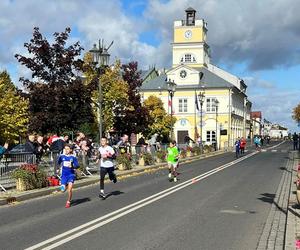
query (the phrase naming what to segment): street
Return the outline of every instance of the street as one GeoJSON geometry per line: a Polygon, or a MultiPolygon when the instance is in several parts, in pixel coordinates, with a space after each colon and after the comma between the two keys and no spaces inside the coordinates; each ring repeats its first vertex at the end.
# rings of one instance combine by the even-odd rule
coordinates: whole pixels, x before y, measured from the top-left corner
{"type": "Polygon", "coordinates": [[[270,146],[264,146],[262,153],[249,149],[246,155],[236,160],[235,153],[230,152],[185,164],[179,167],[179,181],[175,183],[170,183],[167,178],[167,170],[154,171],[122,180],[115,184],[106,184],[106,191],[110,193],[109,197],[105,200],[98,198],[99,185],[95,185],[75,190],[73,200],[73,206],[69,209],[64,208],[66,198],[66,194],[53,195],[0,208],[0,235],[1,249],[129,249],[216,249],[245,250],[257,248],[266,221],[288,159],[288,152],[291,148],[290,142],[272,142],[270,146]]]}

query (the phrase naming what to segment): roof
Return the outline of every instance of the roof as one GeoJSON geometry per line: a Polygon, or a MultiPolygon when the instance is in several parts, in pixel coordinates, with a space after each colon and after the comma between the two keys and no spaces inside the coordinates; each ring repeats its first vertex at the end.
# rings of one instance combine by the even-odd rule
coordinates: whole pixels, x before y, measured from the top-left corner
{"type": "Polygon", "coordinates": [[[192,11],[196,12],[196,10],[191,7],[190,7],[184,11],[192,11]]]}
{"type": "Polygon", "coordinates": [[[262,118],[262,114],[261,111],[255,111],[251,112],[251,118],[262,118]]]}
{"type": "MultiPolygon", "coordinates": [[[[230,88],[235,86],[222,78],[215,74],[209,71],[206,67],[203,67],[199,69],[192,69],[204,73],[204,76],[202,80],[202,84],[207,88],[230,88]]],[[[167,78],[167,75],[163,73],[157,77],[150,80],[146,82],[144,82],[141,88],[143,90],[159,90],[157,89],[164,90],[168,90],[166,82],[167,78]]],[[[192,84],[188,85],[177,85],[177,88],[182,89],[195,89],[195,86],[200,86],[197,84],[192,84]]]]}
{"type": "Polygon", "coordinates": [[[150,68],[152,69],[145,70],[141,70],[140,77],[143,81],[151,72],[152,72],[154,68],[150,68]]]}

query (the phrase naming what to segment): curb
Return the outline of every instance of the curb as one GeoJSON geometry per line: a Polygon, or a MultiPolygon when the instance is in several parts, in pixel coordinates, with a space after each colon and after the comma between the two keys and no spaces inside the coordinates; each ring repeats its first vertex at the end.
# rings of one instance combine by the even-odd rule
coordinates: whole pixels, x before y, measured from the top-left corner
{"type": "MultiPolygon", "coordinates": [[[[48,187],[34,190],[30,190],[26,193],[17,194],[17,195],[5,198],[0,198],[0,206],[6,205],[15,202],[19,202],[44,196],[52,194],[55,190],[56,192],[58,188],[56,185],[55,187],[48,187]]],[[[125,171],[117,174],[118,177],[124,177],[129,175],[140,174],[144,172],[158,169],[163,168],[167,168],[167,163],[158,163],[155,165],[145,166],[138,169],[125,170],[125,171]]],[[[208,153],[209,154],[195,156],[187,158],[181,160],[181,164],[185,164],[202,159],[226,153],[229,152],[224,150],[220,151],[208,153]]],[[[74,187],[75,189],[95,184],[99,182],[99,178],[97,174],[97,176],[88,177],[82,181],[79,180],[75,182],[74,187]]]]}

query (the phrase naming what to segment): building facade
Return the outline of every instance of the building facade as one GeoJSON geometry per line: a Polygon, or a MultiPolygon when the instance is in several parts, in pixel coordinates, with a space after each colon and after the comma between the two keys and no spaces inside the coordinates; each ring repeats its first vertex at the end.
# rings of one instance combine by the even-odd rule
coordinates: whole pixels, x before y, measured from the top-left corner
{"type": "Polygon", "coordinates": [[[186,135],[193,139],[197,138],[200,135],[205,144],[214,144],[219,148],[233,146],[234,141],[239,137],[246,137],[250,136],[250,124],[251,120],[250,115],[252,103],[248,100],[246,93],[247,87],[243,80],[210,63],[210,53],[209,46],[207,42],[207,23],[203,20],[196,20],[196,11],[190,7],[186,11],[186,16],[185,20],[175,21],[173,29],[174,33],[174,38],[172,44],[172,68],[162,72],[157,77],[144,81],[141,89],[144,100],[151,95],[156,95],[163,101],[166,110],[171,111],[170,104],[172,104],[173,115],[178,119],[174,126],[174,135],[178,143],[182,143],[186,135]],[[168,89],[168,82],[174,82],[176,85],[176,91],[171,101],[168,89]],[[201,95],[205,97],[201,100],[201,95]]]}

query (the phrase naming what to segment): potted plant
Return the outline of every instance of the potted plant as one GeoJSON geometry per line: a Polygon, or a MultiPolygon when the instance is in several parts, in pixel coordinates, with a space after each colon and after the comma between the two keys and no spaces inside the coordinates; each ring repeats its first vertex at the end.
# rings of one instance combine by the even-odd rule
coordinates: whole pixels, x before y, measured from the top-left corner
{"type": "Polygon", "coordinates": [[[187,145],[186,152],[187,157],[189,157],[193,156],[194,151],[192,147],[188,146],[187,145]]]}
{"type": "Polygon", "coordinates": [[[143,152],[140,156],[139,161],[139,165],[143,166],[148,165],[152,165],[154,162],[154,160],[151,154],[146,152],[144,154],[143,152]]]}
{"type": "Polygon", "coordinates": [[[16,189],[19,191],[23,191],[37,188],[41,188],[47,186],[48,181],[47,180],[47,176],[45,172],[38,168],[39,167],[35,164],[23,164],[12,172],[12,177],[17,180],[16,181],[16,189]]]}
{"type": "Polygon", "coordinates": [[[187,156],[187,151],[184,149],[180,149],[180,158],[186,158],[187,156]]]}
{"type": "Polygon", "coordinates": [[[166,159],[166,155],[167,155],[166,151],[160,150],[162,151],[157,151],[156,154],[156,162],[160,163],[165,161],[166,159]]]}
{"type": "Polygon", "coordinates": [[[194,152],[195,155],[200,155],[201,154],[201,150],[199,146],[196,146],[193,148],[194,152]]]}
{"type": "Polygon", "coordinates": [[[203,149],[204,153],[206,153],[210,152],[210,146],[206,145],[204,145],[203,149]]]}
{"type": "Polygon", "coordinates": [[[126,153],[122,153],[124,154],[119,154],[116,158],[116,160],[118,165],[118,169],[121,170],[128,170],[132,168],[131,159],[130,155],[126,153]]]}

